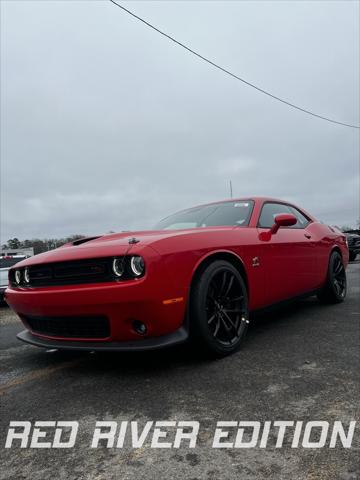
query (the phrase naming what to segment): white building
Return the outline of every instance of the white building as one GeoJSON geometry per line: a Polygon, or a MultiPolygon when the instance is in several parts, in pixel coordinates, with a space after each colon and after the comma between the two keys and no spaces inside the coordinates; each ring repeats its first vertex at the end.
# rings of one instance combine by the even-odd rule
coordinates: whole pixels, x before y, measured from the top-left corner
{"type": "Polygon", "coordinates": [[[1,248],[0,252],[0,256],[5,257],[19,255],[28,257],[29,256],[33,256],[34,254],[34,249],[33,247],[30,247],[26,248],[13,249],[7,248],[1,248]]]}

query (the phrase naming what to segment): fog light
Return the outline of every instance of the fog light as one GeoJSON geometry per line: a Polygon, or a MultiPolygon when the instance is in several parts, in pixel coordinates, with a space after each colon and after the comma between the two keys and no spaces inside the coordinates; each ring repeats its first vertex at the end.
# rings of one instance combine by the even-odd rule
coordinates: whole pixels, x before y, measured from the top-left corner
{"type": "Polygon", "coordinates": [[[144,335],[147,333],[147,329],[146,325],[142,322],[137,320],[133,320],[132,323],[132,324],[134,331],[140,335],[144,335]]]}

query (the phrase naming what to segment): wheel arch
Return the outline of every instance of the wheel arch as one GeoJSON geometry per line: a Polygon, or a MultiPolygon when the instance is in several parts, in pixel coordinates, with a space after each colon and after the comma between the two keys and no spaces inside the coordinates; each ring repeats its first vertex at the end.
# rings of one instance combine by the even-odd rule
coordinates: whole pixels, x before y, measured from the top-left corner
{"type": "Polygon", "coordinates": [[[341,249],[336,243],[332,248],[330,252],[329,258],[329,260],[333,252],[335,252],[339,253],[342,258],[343,258],[343,254],[341,249]]]}
{"type": "Polygon", "coordinates": [[[237,254],[232,251],[226,250],[219,250],[210,252],[204,256],[198,261],[193,270],[192,275],[190,286],[190,293],[194,282],[199,276],[206,267],[214,261],[219,260],[223,260],[227,261],[233,265],[237,269],[241,275],[245,283],[248,294],[249,296],[249,285],[248,278],[245,266],[243,260],[237,254]]]}

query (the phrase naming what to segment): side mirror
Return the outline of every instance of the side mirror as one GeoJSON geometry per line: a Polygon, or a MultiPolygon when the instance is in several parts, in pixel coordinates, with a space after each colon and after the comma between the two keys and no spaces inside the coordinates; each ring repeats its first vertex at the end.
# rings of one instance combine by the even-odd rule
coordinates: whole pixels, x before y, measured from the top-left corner
{"type": "Polygon", "coordinates": [[[297,218],[292,214],[279,214],[275,216],[274,220],[274,224],[271,228],[271,233],[274,234],[278,231],[280,227],[285,227],[295,225],[297,222],[297,218]]]}

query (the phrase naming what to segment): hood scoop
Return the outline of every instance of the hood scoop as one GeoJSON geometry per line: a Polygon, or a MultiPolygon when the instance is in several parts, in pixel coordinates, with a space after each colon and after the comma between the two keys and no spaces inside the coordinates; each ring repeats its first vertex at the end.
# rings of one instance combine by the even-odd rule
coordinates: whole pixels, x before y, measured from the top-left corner
{"type": "Polygon", "coordinates": [[[88,237],[79,239],[72,242],[73,247],[74,246],[77,246],[90,241],[100,238],[100,236],[95,236],[91,237],[88,237]]]}

